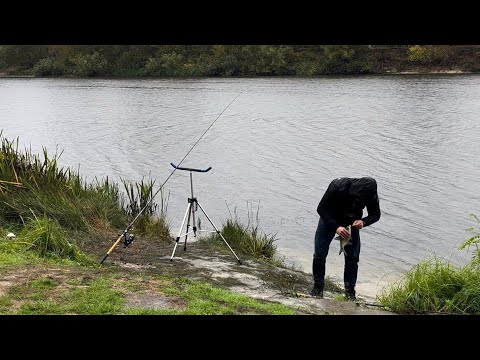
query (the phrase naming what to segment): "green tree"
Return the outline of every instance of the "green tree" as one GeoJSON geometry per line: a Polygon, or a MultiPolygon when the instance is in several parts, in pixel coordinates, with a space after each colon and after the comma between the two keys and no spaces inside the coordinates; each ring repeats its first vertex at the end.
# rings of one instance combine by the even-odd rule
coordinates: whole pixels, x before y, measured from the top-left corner
{"type": "Polygon", "coordinates": [[[324,52],[323,63],[323,72],[327,74],[346,73],[347,71],[347,63],[353,58],[354,52],[353,47],[346,45],[327,45],[322,47],[324,52]]]}
{"type": "Polygon", "coordinates": [[[104,75],[108,67],[108,63],[104,56],[95,51],[91,54],[78,54],[71,60],[74,65],[73,74],[77,76],[95,76],[104,75]]]}
{"type": "Polygon", "coordinates": [[[19,46],[15,45],[7,45],[2,47],[2,54],[4,65],[9,67],[32,68],[39,60],[48,56],[48,51],[47,46],[43,45],[23,45],[19,46]]]}
{"type": "Polygon", "coordinates": [[[452,48],[449,46],[437,46],[427,45],[423,46],[417,45],[408,48],[408,61],[416,63],[421,64],[444,65],[448,63],[452,55],[452,48]]]}
{"type": "Polygon", "coordinates": [[[180,54],[174,53],[167,54],[163,54],[152,57],[148,60],[146,64],[144,69],[146,75],[162,77],[181,76],[181,68],[183,64],[184,57],[180,54]]]}

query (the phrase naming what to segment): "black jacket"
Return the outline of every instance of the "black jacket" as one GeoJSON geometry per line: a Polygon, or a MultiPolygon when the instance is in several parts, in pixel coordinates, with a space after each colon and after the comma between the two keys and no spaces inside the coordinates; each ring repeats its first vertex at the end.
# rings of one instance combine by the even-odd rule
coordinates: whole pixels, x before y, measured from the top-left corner
{"type": "Polygon", "coordinates": [[[356,220],[362,219],[365,227],[379,221],[381,215],[377,190],[377,183],[373,178],[367,177],[361,178],[338,178],[332,181],[317,207],[317,212],[328,226],[336,229],[340,226],[346,226],[350,225],[356,220]],[[368,216],[362,218],[363,214],[363,209],[367,207],[368,216]]]}

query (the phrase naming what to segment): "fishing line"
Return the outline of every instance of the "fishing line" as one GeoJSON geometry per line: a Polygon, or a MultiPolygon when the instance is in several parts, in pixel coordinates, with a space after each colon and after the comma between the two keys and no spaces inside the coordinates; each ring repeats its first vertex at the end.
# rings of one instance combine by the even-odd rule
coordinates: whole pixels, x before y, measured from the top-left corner
{"type": "MultiPolygon", "coordinates": [[[[133,241],[133,235],[128,235],[128,230],[129,232],[133,225],[145,210],[151,203],[156,196],[161,190],[177,169],[178,168],[174,168],[173,170],[165,180],[160,187],[146,204],[140,211],[133,220],[127,227],[108,251],[100,263],[102,264],[105,260],[120,242],[122,238],[125,238],[127,244],[133,241]]],[[[243,90],[229,103],[217,117],[208,127],[188,151],[178,164],[177,167],[179,167],[186,158],[203,137],[230,106],[244,91],[243,90]]]]}

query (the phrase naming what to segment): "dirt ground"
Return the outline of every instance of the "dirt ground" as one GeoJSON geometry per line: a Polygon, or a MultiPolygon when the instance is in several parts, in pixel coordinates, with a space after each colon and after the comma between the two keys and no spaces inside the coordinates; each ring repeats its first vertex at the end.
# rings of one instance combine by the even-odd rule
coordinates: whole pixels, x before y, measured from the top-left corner
{"type": "MultiPolygon", "coordinates": [[[[241,265],[228,249],[224,243],[218,244],[225,247],[224,251],[200,241],[189,241],[185,252],[182,240],[177,247],[174,259],[170,260],[175,245],[174,241],[167,241],[149,240],[137,238],[128,248],[124,248],[122,243],[114,249],[110,256],[105,260],[104,265],[108,267],[146,274],[158,274],[204,281],[254,298],[277,302],[294,307],[302,314],[355,314],[376,315],[391,314],[377,305],[373,299],[362,299],[361,294],[357,302],[344,301],[341,293],[333,291],[339,289],[327,288],[323,299],[313,298],[308,293],[312,285],[312,278],[310,274],[281,267],[238,255],[242,261],[241,265]]],[[[108,241],[104,235],[97,238],[79,242],[80,247],[85,251],[93,255],[100,261],[115,240],[108,241]]],[[[131,299],[132,303],[141,302],[143,307],[152,307],[161,306],[165,300],[152,293],[139,299],[131,299]]]]}

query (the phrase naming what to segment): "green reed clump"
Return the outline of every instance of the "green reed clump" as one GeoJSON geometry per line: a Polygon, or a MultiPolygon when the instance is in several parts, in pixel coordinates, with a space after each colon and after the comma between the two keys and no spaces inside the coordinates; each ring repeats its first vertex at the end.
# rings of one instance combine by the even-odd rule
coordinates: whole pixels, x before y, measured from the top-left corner
{"type": "MultiPolygon", "coordinates": [[[[222,227],[221,232],[224,237],[233,249],[242,254],[269,261],[276,263],[284,263],[281,259],[277,257],[276,234],[265,234],[259,230],[259,213],[258,208],[254,219],[253,213],[249,207],[247,224],[242,223],[239,219],[236,211],[233,217],[230,212],[230,218],[226,220],[222,227]]],[[[224,242],[219,235],[215,233],[204,240],[212,242],[224,242]]]]}
{"type": "Polygon", "coordinates": [[[230,244],[230,240],[239,247],[240,252],[257,258],[272,259],[274,258],[276,252],[275,235],[261,233],[257,226],[246,226],[238,221],[238,219],[228,219],[221,230],[222,234],[230,244]]]}
{"type": "MultiPolygon", "coordinates": [[[[468,229],[474,232],[474,236],[467,240],[460,248],[465,249],[473,246],[477,247],[471,260],[467,265],[461,268],[457,268],[448,263],[435,257],[431,259],[422,261],[406,274],[400,281],[389,286],[379,294],[378,299],[383,305],[398,313],[405,314],[429,313],[475,314],[480,315],[480,258],[478,246],[480,233],[477,227],[468,229]]],[[[472,216],[478,223],[478,217],[472,216]]]]}
{"type": "Polygon", "coordinates": [[[23,151],[18,150],[18,139],[13,141],[3,138],[0,131],[0,222],[11,224],[23,224],[27,218],[33,214],[38,215],[45,214],[50,218],[56,219],[64,228],[78,230],[86,230],[97,223],[120,227],[125,223],[125,217],[122,200],[119,194],[118,187],[115,183],[110,182],[108,178],[88,183],[76,172],[68,168],[59,167],[58,160],[62,153],[49,154],[45,148],[41,155],[33,154],[30,148],[23,151]]]}
{"type": "Polygon", "coordinates": [[[32,251],[42,257],[48,257],[68,259],[82,263],[88,263],[89,259],[79,249],[75,244],[68,241],[67,234],[57,221],[44,216],[39,218],[35,217],[31,219],[27,222],[19,235],[20,243],[26,246],[26,249],[32,251]]]}
{"type": "Polygon", "coordinates": [[[16,241],[2,243],[2,254],[16,261],[12,256],[11,252],[27,253],[33,256],[63,258],[85,262],[84,256],[72,242],[67,240],[69,235],[78,231],[86,233],[97,230],[117,231],[122,228],[145,208],[145,210],[134,226],[140,233],[162,238],[169,238],[170,234],[166,218],[168,199],[161,190],[160,205],[154,203],[153,182],[142,180],[128,185],[124,182],[126,193],[120,192],[118,185],[108,178],[102,179],[95,178],[90,183],[83,179],[77,171],[59,166],[60,153],[49,154],[45,148],[40,155],[34,154],[31,149],[19,150],[19,140],[11,141],[3,137],[0,130],[0,227],[15,229],[20,235],[16,241]]]}
{"type": "Polygon", "coordinates": [[[127,214],[133,218],[137,216],[143,208],[144,209],[142,215],[153,215],[157,211],[158,205],[152,201],[154,193],[153,189],[155,181],[151,179],[145,181],[145,177],[142,177],[142,180],[139,182],[132,183],[125,180],[121,179],[125,189],[128,198],[128,202],[125,207],[127,214]]]}
{"type": "Polygon", "coordinates": [[[127,215],[131,221],[136,218],[139,213],[143,210],[134,225],[135,229],[142,234],[145,234],[155,238],[166,239],[170,239],[170,227],[166,219],[168,205],[169,193],[166,195],[163,188],[160,189],[159,195],[160,205],[153,200],[155,195],[154,188],[155,181],[151,179],[146,180],[143,176],[141,182],[129,182],[124,179],[121,179],[125,189],[127,197],[126,203],[124,207],[127,215]]]}
{"type": "Polygon", "coordinates": [[[462,289],[464,282],[458,271],[448,264],[446,264],[436,258],[432,259],[423,261],[410,270],[400,282],[392,285],[388,289],[383,291],[379,296],[379,301],[385,306],[398,313],[414,314],[415,313],[438,312],[446,311],[450,300],[462,289]]]}
{"type": "Polygon", "coordinates": [[[480,219],[477,215],[473,214],[469,214],[469,216],[475,223],[474,225],[467,229],[467,231],[473,234],[468,240],[463,243],[460,247],[461,250],[467,250],[473,247],[474,249],[471,263],[475,266],[480,266],[480,219]]]}

